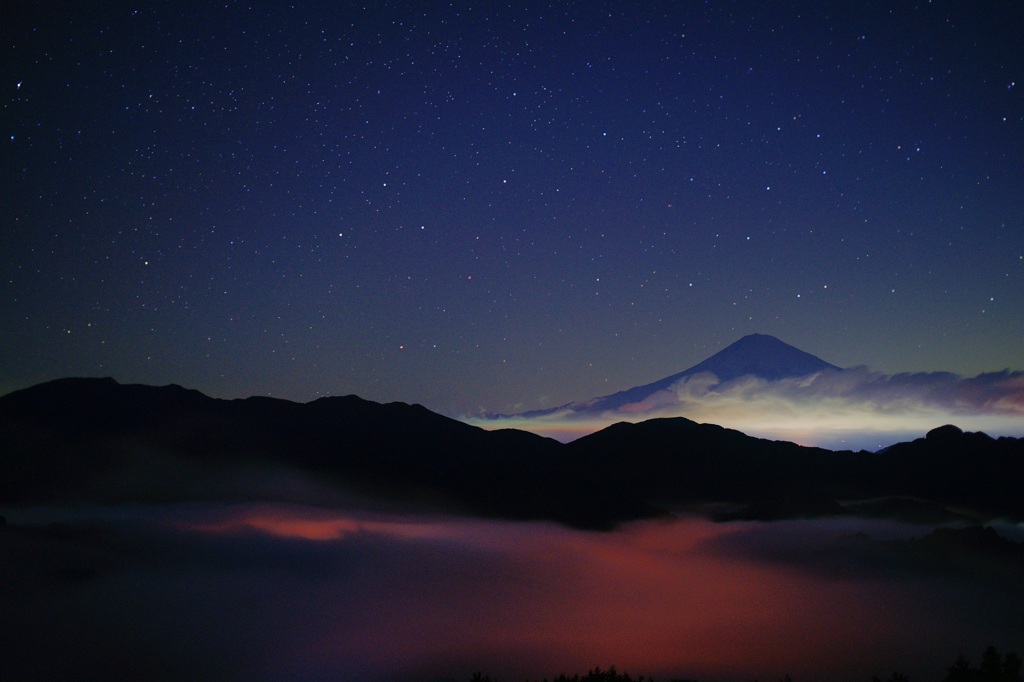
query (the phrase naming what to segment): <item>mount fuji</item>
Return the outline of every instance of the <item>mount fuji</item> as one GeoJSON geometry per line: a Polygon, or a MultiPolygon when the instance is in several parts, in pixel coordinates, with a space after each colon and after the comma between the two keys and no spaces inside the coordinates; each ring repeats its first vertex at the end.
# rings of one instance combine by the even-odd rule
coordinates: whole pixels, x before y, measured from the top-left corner
{"type": "Polygon", "coordinates": [[[788,344],[773,336],[755,333],[745,336],[701,362],[685,370],[659,380],[604,396],[552,408],[505,416],[528,418],[569,411],[577,413],[586,412],[603,412],[619,410],[628,405],[639,404],[662,392],[669,391],[681,382],[701,374],[710,374],[717,378],[716,384],[722,384],[747,376],[766,381],[776,381],[812,375],[826,370],[841,371],[841,368],[788,344]]]}

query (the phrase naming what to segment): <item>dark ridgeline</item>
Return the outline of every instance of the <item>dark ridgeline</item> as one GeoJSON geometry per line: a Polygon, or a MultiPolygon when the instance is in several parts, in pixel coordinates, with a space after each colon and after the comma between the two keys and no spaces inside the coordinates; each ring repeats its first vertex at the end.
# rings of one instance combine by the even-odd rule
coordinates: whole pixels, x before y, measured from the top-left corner
{"type": "Polygon", "coordinates": [[[801,515],[828,499],[859,497],[864,492],[870,453],[837,452],[751,437],[738,431],[711,424],[700,424],[684,418],[663,418],[637,423],[619,423],[565,445],[586,475],[593,478],[595,485],[615,485],[656,503],[671,504],[713,501],[732,501],[749,503],[763,508],[770,503],[778,516],[801,515]],[[782,505],[791,511],[784,514],[782,505]]]}
{"type": "Polygon", "coordinates": [[[67,500],[130,501],[266,496],[266,489],[238,490],[239,472],[285,467],[315,476],[318,480],[389,498],[436,504],[459,511],[510,518],[553,519],[578,527],[608,528],[621,520],[651,516],[654,510],[631,497],[597,503],[594,492],[577,485],[569,474],[562,446],[556,441],[518,430],[487,431],[434,413],[421,406],[401,403],[379,404],[351,396],[324,398],[305,404],[263,397],[221,401],[178,386],[120,385],[112,379],[69,378],[46,383],[0,397],[0,503],[35,503],[67,500]],[[146,472],[138,470],[155,462],[157,471],[167,471],[166,485],[144,479],[146,472]]]}
{"type": "MultiPolygon", "coordinates": [[[[988,515],[1024,516],[1024,499],[1019,488],[1024,472],[1024,439],[1006,438],[994,439],[983,433],[967,433],[949,425],[932,430],[923,438],[890,446],[883,453],[835,451],[755,438],[734,430],[677,417],[636,423],[619,423],[566,445],[597,485],[618,485],[653,503],[667,505],[711,501],[731,501],[745,504],[744,509],[724,517],[762,520],[839,515],[862,509],[840,505],[836,500],[861,500],[871,498],[912,498],[904,507],[929,508],[927,500],[947,506],[963,506],[988,515]]],[[[863,511],[884,511],[886,506],[877,502],[863,507],[863,511]]]]}
{"type": "Polygon", "coordinates": [[[111,379],[74,378],[50,382],[0,397],[0,503],[15,504],[72,501],[166,501],[182,499],[276,499],[281,493],[256,486],[247,490],[237,482],[250,471],[301,471],[322,482],[414,504],[422,502],[468,513],[516,519],[548,519],[576,527],[606,529],[619,522],[658,515],[661,509],[725,500],[741,508],[722,518],[770,519],[857,513],[886,514],[885,505],[843,506],[836,501],[882,497],[923,498],[931,502],[913,502],[931,514],[948,506],[965,506],[986,514],[1024,517],[1024,498],[1017,489],[1024,476],[1024,439],[998,438],[943,426],[912,442],[893,445],[881,453],[834,451],[754,438],[734,430],[677,418],[617,424],[568,444],[516,430],[487,431],[434,413],[419,405],[379,404],[353,396],[325,398],[304,404],[269,398],[219,400],[176,386],[121,385],[111,379]]]}
{"type": "Polygon", "coordinates": [[[900,494],[954,503],[995,515],[1008,514],[1019,518],[1024,515],[1024,495],[1021,488],[1024,471],[1024,439],[1002,437],[995,439],[982,432],[964,432],[951,424],[928,431],[926,436],[907,443],[898,443],[879,453],[876,479],[878,490],[891,495],[900,494]]]}

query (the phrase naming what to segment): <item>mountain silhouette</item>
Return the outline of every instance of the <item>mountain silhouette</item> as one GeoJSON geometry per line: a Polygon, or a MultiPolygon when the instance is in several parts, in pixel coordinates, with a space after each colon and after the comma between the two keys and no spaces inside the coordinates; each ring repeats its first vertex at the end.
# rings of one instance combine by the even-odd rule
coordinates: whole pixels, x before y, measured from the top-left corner
{"type": "Polygon", "coordinates": [[[743,337],[702,362],[678,374],[656,382],[654,386],[666,385],[681,378],[704,372],[713,373],[723,382],[749,375],[771,381],[794,377],[804,376],[825,370],[839,370],[840,368],[804,351],[787,344],[772,335],[752,334],[743,337]]]}
{"type": "Polygon", "coordinates": [[[680,382],[694,376],[707,373],[715,376],[719,384],[750,376],[767,381],[806,376],[827,370],[840,371],[838,367],[769,335],[761,334],[751,334],[745,336],[701,362],[685,370],[654,382],[624,390],[613,394],[584,401],[571,403],[559,407],[531,411],[515,415],[497,415],[501,416],[534,417],[566,410],[577,412],[602,412],[619,409],[626,405],[642,402],[663,391],[669,391],[680,382]]]}
{"type": "Polygon", "coordinates": [[[406,403],[380,404],[353,396],[322,398],[306,404],[263,397],[221,401],[179,386],[122,385],[110,378],[68,378],[45,383],[0,397],[0,503],[37,504],[59,501],[140,502],[204,499],[280,497],[289,493],[274,486],[241,484],[259,471],[278,478],[297,471],[329,486],[337,486],[414,505],[422,501],[456,511],[510,518],[546,518],[581,527],[606,528],[622,519],[649,516],[655,511],[633,498],[622,497],[617,504],[597,503],[596,492],[578,488],[567,474],[559,442],[529,433],[507,429],[488,431],[406,403]]]}
{"type": "Polygon", "coordinates": [[[772,519],[860,512],[846,501],[889,497],[928,500],[941,508],[973,509],[982,515],[1024,518],[1024,500],[1017,489],[1024,476],[1024,439],[998,438],[945,425],[912,442],[896,444],[879,453],[829,450],[755,438],[731,429],[678,417],[617,424],[567,444],[515,429],[487,431],[411,404],[370,402],[355,396],[322,398],[306,404],[264,397],[222,401],[179,386],[122,385],[111,379],[70,378],[46,383],[0,397],[0,505],[254,499],[309,503],[309,488],[290,489],[280,483],[298,475],[328,490],[354,491],[412,509],[436,509],[511,519],[545,519],[580,528],[608,529],[620,522],[664,514],[663,510],[721,501],[741,510],[730,518],[772,519]]]}

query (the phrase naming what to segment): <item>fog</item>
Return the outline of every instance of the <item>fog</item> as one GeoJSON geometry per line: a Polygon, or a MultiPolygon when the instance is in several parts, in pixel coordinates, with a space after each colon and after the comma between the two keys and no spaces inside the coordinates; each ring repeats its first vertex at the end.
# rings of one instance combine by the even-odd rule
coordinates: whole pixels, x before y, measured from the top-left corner
{"type": "MultiPolygon", "coordinates": [[[[0,540],[3,555],[0,618],[5,636],[0,665],[17,679],[466,680],[477,670],[503,681],[537,679],[611,665],[634,674],[714,680],[793,679],[868,680],[900,670],[915,680],[940,679],[959,652],[977,657],[987,644],[1024,653],[1024,611],[1020,610],[1021,578],[997,560],[920,553],[911,542],[933,529],[894,522],[859,520],[716,524],[697,516],[630,524],[610,533],[581,532],[546,523],[511,523],[463,518],[261,504],[207,505],[6,510],[0,540]]],[[[1019,538],[1021,529],[1005,524],[999,532],[1019,538]]]]}

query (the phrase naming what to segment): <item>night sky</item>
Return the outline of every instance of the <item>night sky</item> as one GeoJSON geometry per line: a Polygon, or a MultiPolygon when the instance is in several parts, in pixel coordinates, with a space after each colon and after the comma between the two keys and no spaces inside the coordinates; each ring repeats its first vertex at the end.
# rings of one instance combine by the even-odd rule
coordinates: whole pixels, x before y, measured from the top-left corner
{"type": "Polygon", "coordinates": [[[1022,2],[806,2],[498,3],[256,2],[239,3],[4,3],[0,16],[0,134],[0,393],[68,375],[112,376],[122,382],[177,383],[220,397],[267,395],[297,400],[353,393],[372,400],[416,402],[449,414],[543,408],[610,393],[678,373],[752,331],[770,334],[839,366],[863,365],[880,372],[945,370],[965,375],[1024,366],[1024,6],[1022,2]]]}

